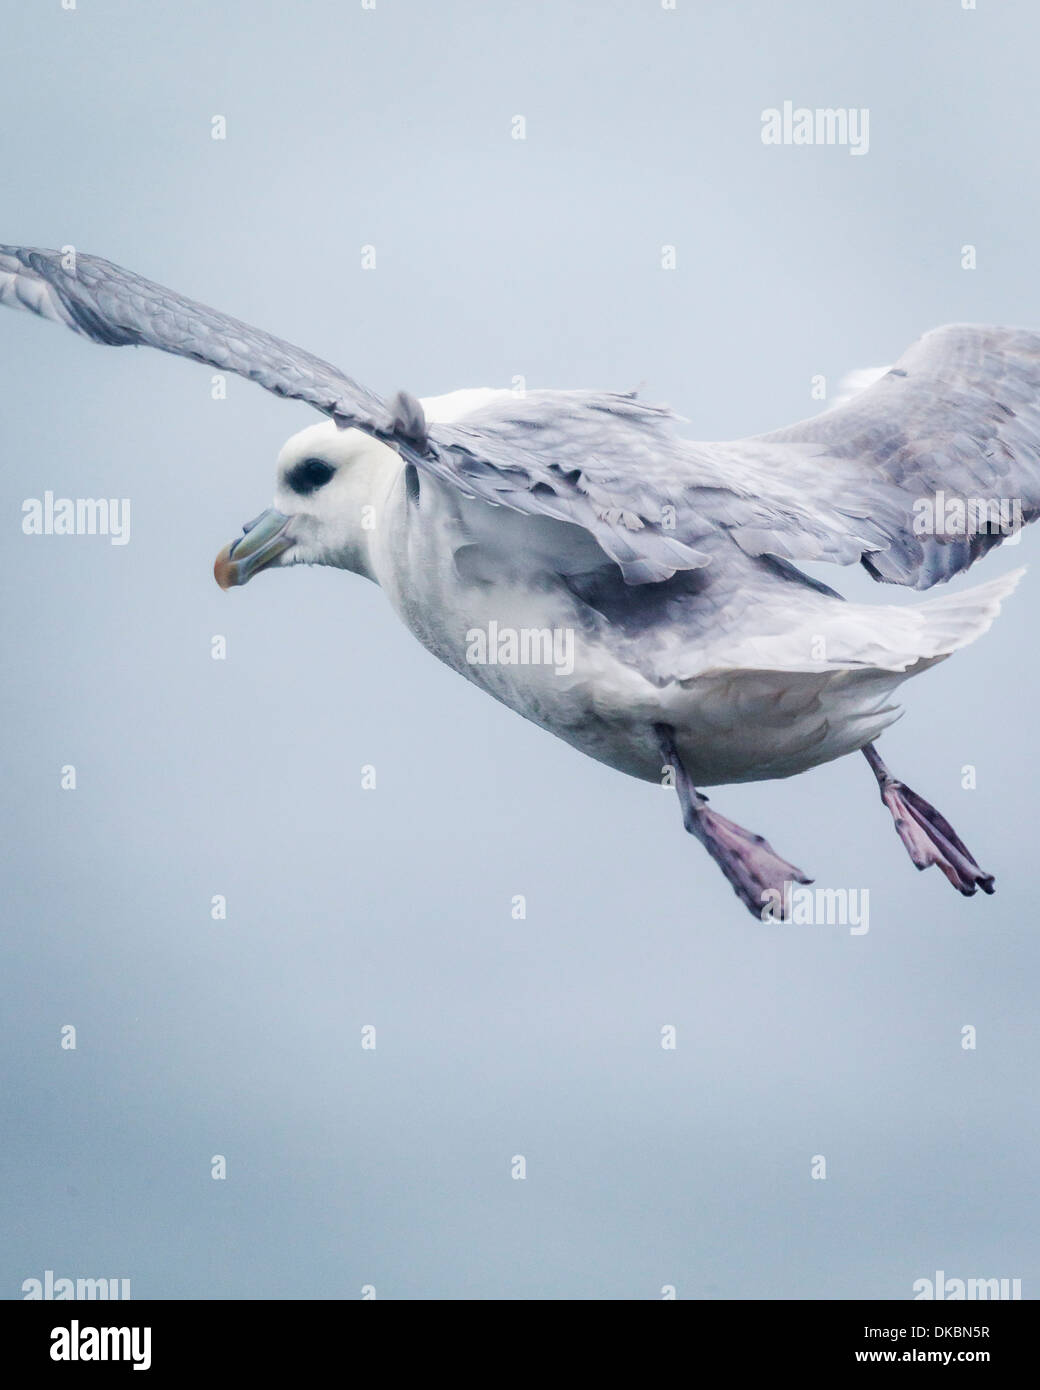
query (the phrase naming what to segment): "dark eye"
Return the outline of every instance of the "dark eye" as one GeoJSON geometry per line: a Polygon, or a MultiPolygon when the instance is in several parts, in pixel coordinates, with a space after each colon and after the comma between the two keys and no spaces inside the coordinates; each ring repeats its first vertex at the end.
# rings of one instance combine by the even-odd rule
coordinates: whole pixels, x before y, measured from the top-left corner
{"type": "Polygon", "coordinates": [[[319,458],[308,458],[293,466],[286,475],[285,481],[289,488],[301,495],[309,495],[326,484],[335,473],[335,468],[319,458]]]}

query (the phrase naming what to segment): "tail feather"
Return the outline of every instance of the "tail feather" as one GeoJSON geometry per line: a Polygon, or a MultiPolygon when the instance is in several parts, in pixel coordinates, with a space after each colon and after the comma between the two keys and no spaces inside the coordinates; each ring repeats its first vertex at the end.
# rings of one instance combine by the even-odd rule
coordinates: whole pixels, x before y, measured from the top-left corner
{"type": "Polygon", "coordinates": [[[1002,600],[1013,592],[1025,572],[1023,566],[986,583],[958,593],[944,595],[917,605],[916,610],[923,620],[927,649],[922,649],[921,656],[940,658],[969,644],[988,630],[1001,609],[1002,600]]]}
{"type": "Polygon", "coordinates": [[[932,665],[984,634],[999,613],[1003,599],[1013,591],[1025,571],[1021,568],[983,584],[957,593],[906,606],[847,604],[836,610],[823,631],[827,670],[867,669],[911,675],[932,665]]]}

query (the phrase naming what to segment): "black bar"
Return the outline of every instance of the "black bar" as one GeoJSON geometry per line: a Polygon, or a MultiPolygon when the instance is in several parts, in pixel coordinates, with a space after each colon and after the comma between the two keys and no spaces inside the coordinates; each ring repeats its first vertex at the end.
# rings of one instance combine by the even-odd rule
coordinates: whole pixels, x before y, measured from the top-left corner
{"type": "Polygon", "coordinates": [[[640,1381],[679,1353],[692,1378],[717,1366],[736,1376],[752,1370],[795,1375],[810,1369],[873,1373],[897,1366],[935,1366],[941,1369],[1029,1367],[1036,1344],[1035,1303],[1018,1301],[675,1302],[672,1306],[620,1314],[614,1302],[546,1301],[524,1312],[508,1301],[414,1301],[379,1307],[360,1300],[349,1302],[132,1301],[10,1302],[0,1305],[5,1366],[21,1365],[26,1386],[41,1378],[69,1381],[84,1375],[131,1376],[131,1383],[163,1382],[191,1376],[208,1385],[218,1375],[270,1374],[287,1369],[317,1374],[330,1364],[343,1380],[367,1366],[392,1370],[408,1352],[426,1361],[425,1374],[433,1377],[455,1365],[461,1380],[498,1380],[503,1369],[514,1374],[529,1360],[532,1375],[545,1373],[548,1335],[561,1339],[569,1360],[580,1354],[586,1377],[604,1358],[607,1371],[627,1343],[641,1359],[640,1381]],[[493,1369],[478,1348],[488,1333],[501,1341],[502,1369],[493,1369]],[[102,1348],[127,1353],[121,1361],[89,1361],[82,1355],[102,1348]],[[90,1329],[128,1329],[116,1337],[92,1335],[90,1329]]]}

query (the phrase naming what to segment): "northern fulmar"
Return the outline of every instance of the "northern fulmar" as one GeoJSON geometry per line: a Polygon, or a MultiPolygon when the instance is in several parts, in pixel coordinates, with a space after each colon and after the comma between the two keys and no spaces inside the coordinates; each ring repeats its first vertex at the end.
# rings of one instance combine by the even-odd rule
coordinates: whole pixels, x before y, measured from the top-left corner
{"type": "Polygon", "coordinates": [[[0,245],[0,303],[32,311],[102,345],[149,345],[247,378],[278,395],[304,401],[329,418],[290,437],[277,459],[274,502],[216,557],[215,576],[223,588],[244,584],[261,569],[323,563],[375,580],[412,633],[438,658],[500,701],[591,757],[635,777],[676,787],[686,829],[699,839],[753,915],[768,919],[806,877],[767,843],[711,809],[702,787],[788,777],[850,753],[863,752],[914,865],[936,865],[962,894],[993,891],[993,883],[940,812],[889,772],[874,742],[901,711],[892,699],[897,686],[983,634],[1023,571],[913,606],[852,603],[798,568],[799,562],[859,563],[878,581],[925,590],[958,574],[1040,511],[1040,334],[1002,326],[951,325],[926,333],[872,384],[847,401],[788,428],[731,442],[700,443],[681,437],[673,411],[626,394],[579,390],[467,390],[424,401],[402,391],[386,401],[318,357],[97,257],[0,245]]]}

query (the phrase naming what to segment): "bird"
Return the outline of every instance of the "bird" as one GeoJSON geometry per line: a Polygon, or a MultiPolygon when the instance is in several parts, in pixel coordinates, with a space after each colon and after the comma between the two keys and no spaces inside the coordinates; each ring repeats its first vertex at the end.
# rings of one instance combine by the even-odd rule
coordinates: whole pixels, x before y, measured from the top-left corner
{"type": "Polygon", "coordinates": [[[213,573],[223,589],[243,586],[260,572],[303,564],[333,566],[375,582],[419,642],[460,676],[584,754],[634,778],[675,788],[684,827],[703,845],[752,916],[784,920],[792,886],[813,882],[765,839],[716,812],[703,789],[791,777],[841,757],[862,754],[910,859],[919,870],[934,866],[966,897],[995,886],[941,812],[889,771],[876,740],[902,712],[896,689],[985,633],[1024,571],[1019,569],[973,588],[910,604],[857,604],[799,567],[817,562],[862,567],[877,582],[923,591],[957,576],[1040,514],[1040,334],[1018,328],[958,323],[930,330],[845,399],[787,428],[722,443],[688,440],[672,408],[645,402],[633,391],[473,388],[421,400],[403,389],[386,400],[314,355],[94,255],[0,245],[0,303],[47,318],[100,345],[151,347],[245,377],[278,396],[305,401],[325,418],[292,435],[276,457],[274,501],[218,554],[213,573]]]}

